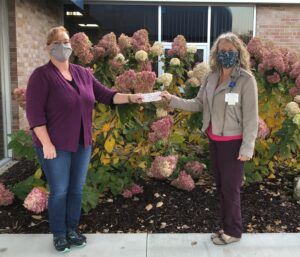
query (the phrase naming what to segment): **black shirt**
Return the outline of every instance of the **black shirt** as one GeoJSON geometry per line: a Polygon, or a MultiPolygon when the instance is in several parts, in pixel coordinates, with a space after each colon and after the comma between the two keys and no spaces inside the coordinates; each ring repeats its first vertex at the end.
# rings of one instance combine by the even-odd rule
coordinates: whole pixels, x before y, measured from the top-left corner
{"type": "MultiPolygon", "coordinates": [[[[83,146],[84,142],[84,135],[82,119],[81,120],[81,124],[80,133],[79,140],[79,144],[82,144],[83,146]]],[[[74,80],[72,78],[72,81],[68,80],[67,80],[72,87],[76,90],[79,95],[80,95],[80,92],[78,87],[74,80]]]]}

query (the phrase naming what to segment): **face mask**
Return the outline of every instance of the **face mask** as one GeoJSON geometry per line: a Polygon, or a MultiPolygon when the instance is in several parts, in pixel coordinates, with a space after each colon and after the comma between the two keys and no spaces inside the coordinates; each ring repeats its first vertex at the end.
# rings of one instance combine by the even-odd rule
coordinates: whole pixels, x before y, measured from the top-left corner
{"type": "Polygon", "coordinates": [[[72,49],[70,43],[54,43],[51,49],[50,50],[50,55],[56,59],[56,60],[60,62],[64,62],[64,61],[68,60],[72,52],[72,49]]]}
{"type": "Polygon", "coordinates": [[[239,53],[235,51],[226,51],[224,52],[218,52],[217,55],[217,60],[222,66],[222,67],[227,69],[230,68],[234,67],[237,64],[238,60],[239,53]]]}

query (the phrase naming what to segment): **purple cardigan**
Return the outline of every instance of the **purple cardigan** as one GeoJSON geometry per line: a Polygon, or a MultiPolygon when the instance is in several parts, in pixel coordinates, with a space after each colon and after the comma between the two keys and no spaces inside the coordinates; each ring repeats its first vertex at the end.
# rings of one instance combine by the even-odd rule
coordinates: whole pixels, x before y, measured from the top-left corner
{"type": "MultiPolygon", "coordinates": [[[[95,101],[108,105],[113,103],[113,97],[117,92],[104,86],[96,80],[94,76],[86,69],[78,65],[70,64],[70,71],[75,82],[79,88],[80,94],[70,85],[50,60],[48,63],[34,70],[29,80],[26,92],[26,112],[30,127],[32,129],[37,126],[46,125],[50,138],[57,150],[61,150],[73,152],[77,152],[80,133],[81,123],[82,118],[84,134],[84,148],[92,144],[92,112],[95,101]]],[[[36,147],[42,147],[41,143],[33,131],[32,131],[33,140],[36,147]]]]}

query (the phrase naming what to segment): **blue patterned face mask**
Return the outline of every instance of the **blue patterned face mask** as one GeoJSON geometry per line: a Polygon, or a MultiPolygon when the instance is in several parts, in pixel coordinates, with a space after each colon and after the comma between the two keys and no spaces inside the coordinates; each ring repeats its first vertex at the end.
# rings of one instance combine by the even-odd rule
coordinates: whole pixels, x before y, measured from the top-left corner
{"type": "Polygon", "coordinates": [[[239,53],[235,51],[222,51],[217,53],[217,60],[222,66],[222,67],[227,69],[230,68],[234,67],[237,63],[238,61],[239,53]]]}

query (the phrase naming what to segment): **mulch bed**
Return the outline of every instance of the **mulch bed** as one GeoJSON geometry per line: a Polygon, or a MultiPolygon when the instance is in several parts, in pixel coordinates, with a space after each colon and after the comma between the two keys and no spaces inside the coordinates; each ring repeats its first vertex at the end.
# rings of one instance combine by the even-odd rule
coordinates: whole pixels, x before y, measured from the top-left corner
{"type": "MultiPolygon", "coordinates": [[[[80,228],[84,233],[126,233],[131,232],[136,233],[140,232],[159,233],[202,233],[214,231],[218,224],[216,220],[217,214],[216,189],[209,174],[205,174],[199,181],[197,186],[193,191],[189,192],[178,190],[167,183],[153,180],[142,181],[138,183],[144,187],[144,193],[130,199],[126,199],[121,196],[114,197],[110,193],[106,193],[101,199],[97,208],[82,216],[80,228]],[[147,211],[146,206],[150,204],[154,205],[152,209],[147,211]],[[164,204],[160,207],[155,206],[160,202],[164,204]]],[[[260,183],[255,183],[242,188],[242,213],[244,225],[244,232],[300,232],[300,203],[292,200],[293,186],[293,180],[296,174],[287,171],[283,168],[279,168],[275,179],[267,179],[260,183]]],[[[0,207],[0,233],[49,233],[46,211],[40,215],[34,215],[24,208],[21,201],[15,200],[14,204],[4,207],[0,207]]],[[[15,183],[28,177],[35,169],[34,164],[27,161],[21,161],[10,168],[9,171],[0,176],[0,181],[7,185],[15,183]]]]}

